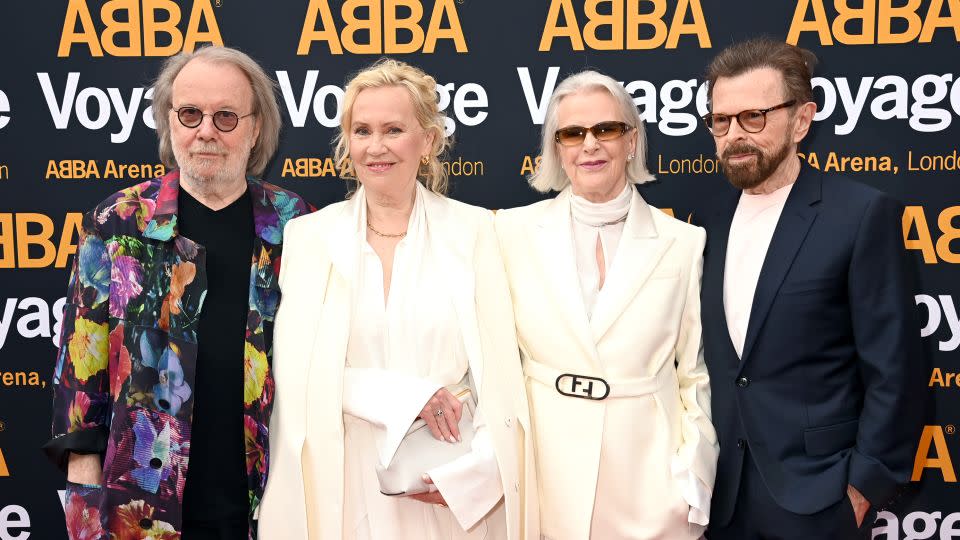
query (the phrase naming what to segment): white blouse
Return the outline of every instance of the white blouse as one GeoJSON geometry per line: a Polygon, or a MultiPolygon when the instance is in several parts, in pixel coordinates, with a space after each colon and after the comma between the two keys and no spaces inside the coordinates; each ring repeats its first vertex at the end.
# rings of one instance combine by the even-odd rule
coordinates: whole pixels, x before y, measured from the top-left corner
{"type": "MultiPolygon", "coordinates": [[[[484,538],[488,524],[481,520],[502,497],[502,485],[492,445],[479,408],[474,419],[476,431],[470,454],[428,472],[450,508],[423,503],[407,497],[391,497],[380,494],[374,459],[387,466],[407,430],[428,399],[442,386],[459,383],[470,369],[452,298],[435,284],[443,279],[443,268],[436,262],[426,224],[420,184],[406,236],[396,245],[389,294],[384,302],[383,271],[379,257],[366,241],[366,202],[362,205],[357,233],[360,251],[343,386],[345,481],[344,534],[345,540],[407,538],[441,539],[484,538]]],[[[488,526],[505,528],[505,523],[488,526]]]]}
{"type": "MultiPolygon", "coordinates": [[[[570,202],[575,257],[584,305],[588,318],[591,318],[598,301],[603,299],[603,289],[599,287],[599,267],[596,256],[596,244],[599,237],[604,257],[605,275],[609,276],[614,262],[635,188],[628,183],[622,192],[612,200],[601,203],[595,203],[571,193],[570,202]]],[[[694,473],[679,460],[669,464],[665,463],[664,467],[670,467],[672,476],[682,496],[689,506],[688,522],[699,525],[708,525],[712,491],[698,479],[694,473]]],[[[602,524],[618,522],[615,515],[608,518],[604,515],[619,510],[602,503],[603,497],[597,496],[593,514],[592,536],[602,537],[605,533],[602,524]]],[[[618,475],[619,465],[612,464],[601,464],[596,490],[598,494],[603,492],[605,475],[618,475]]],[[[607,448],[615,448],[619,441],[608,440],[605,434],[601,452],[601,461],[611,453],[607,448]]]]}
{"type": "Polygon", "coordinates": [[[604,259],[604,275],[608,276],[619,244],[627,214],[630,208],[633,190],[633,186],[627,183],[620,194],[612,200],[601,203],[595,203],[571,193],[571,211],[577,268],[583,300],[588,319],[592,318],[597,299],[601,291],[599,286],[600,271],[596,256],[596,246],[599,237],[604,259]]]}

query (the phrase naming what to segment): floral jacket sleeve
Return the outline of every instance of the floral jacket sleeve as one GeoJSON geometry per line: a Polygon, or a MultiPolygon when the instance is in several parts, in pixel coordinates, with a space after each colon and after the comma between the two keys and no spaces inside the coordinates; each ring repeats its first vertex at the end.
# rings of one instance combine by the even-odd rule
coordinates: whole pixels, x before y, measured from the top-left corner
{"type": "MultiPolygon", "coordinates": [[[[115,193],[85,216],[70,278],[61,342],[54,371],[53,438],[43,447],[50,459],[65,471],[69,452],[103,454],[103,473],[100,485],[67,484],[65,510],[70,540],[155,540],[180,538],[183,489],[188,476],[197,349],[197,328],[206,291],[205,247],[177,234],[178,171],[115,193]]],[[[277,277],[280,267],[283,227],[288,220],[313,209],[297,195],[257,180],[248,179],[257,236],[251,256],[249,302],[244,350],[244,434],[248,479],[251,523],[255,518],[269,469],[268,431],[274,386],[270,363],[273,319],[280,297],[277,277]]]]}

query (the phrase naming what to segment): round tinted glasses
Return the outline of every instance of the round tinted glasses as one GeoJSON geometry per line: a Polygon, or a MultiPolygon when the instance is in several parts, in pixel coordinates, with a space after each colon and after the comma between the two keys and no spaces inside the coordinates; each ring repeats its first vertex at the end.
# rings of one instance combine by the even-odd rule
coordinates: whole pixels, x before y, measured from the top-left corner
{"type": "Polygon", "coordinates": [[[222,110],[209,114],[204,113],[198,108],[190,106],[184,106],[177,109],[173,109],[177,114],[177,118],[182,125],[188,128],[196,128],[201,124],[205,116],[211,116],[215,127],[222,132],[229,132],[235,129],[241,119],[256,114],[252,113],[240,116],[231,111],[222,110]]]}

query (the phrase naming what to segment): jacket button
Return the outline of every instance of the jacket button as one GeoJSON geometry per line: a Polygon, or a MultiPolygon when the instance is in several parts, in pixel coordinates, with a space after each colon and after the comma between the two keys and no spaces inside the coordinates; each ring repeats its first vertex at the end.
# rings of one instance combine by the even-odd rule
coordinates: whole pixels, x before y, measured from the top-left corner
{"type": "Polygon", "coordinates": [[[515,491],[518,492],[519,492],[519,482],[516,482],[515,485],[515,491]]]}
{"type": "Polygon", "coordinates": [[[744,388],[748,386],[750,382],[748,378],[746,377],[739,377],[736,381],[736,385],[741,388],[744,388]]]}
{"type": "Polygon", "coordinates": [[[160,469],[163,465],[162,461],[158,458],[152,458],[149,463],[150,467],[154,469],[160,469]]]}
{"type": "Polygon", "coordinates": [[[512,421],[511,417],[506,417],[505,420],[505,424],[507,427],[511,427],[512,425],[512,421]]]}
{"type": "Polygon", "coordinates": [[[741,450],[743,450],[746,446],[746,442],[743,440],[745,439],[738,439],[737,442],[737,448],[741,450]]]}
{"type": "Polygon", "coordinates": [[[159,405],[162,409],[169,410],[170,406],[169,400],[161,399],[157,401],[159,405]]]}
{"type": "Polygon", "coordinates": [[[147,518],[144,518],[139,521],[139,525],[142,529],[147,530],[151,529],[153,525],[153,521],[152,520],[147,518]]]}

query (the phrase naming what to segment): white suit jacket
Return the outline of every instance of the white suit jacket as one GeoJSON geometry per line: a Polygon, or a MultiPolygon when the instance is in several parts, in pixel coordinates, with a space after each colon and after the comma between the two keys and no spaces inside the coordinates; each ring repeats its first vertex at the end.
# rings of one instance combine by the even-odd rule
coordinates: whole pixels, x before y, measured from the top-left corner
{"type": "MultiPolygon", "coordinates": [[[[341,540],[343,532],[344,471],[343,380],[353,296],[349,276],[353,276],[358,255],[354,219],[358,196],[288,222],[285,231],[284,254],[279,283],[284,295],[275,320],[273,367],[277,387],[270,434],[271,470],[259,516],[259,530],[262,540],[341,540]]],[[[423,200],[429,233],[445,248],[436,250],[448,278],[437,286],[448,287],[452,297],[479,397],[497,455],[506,511],[508,537],[512,540],[539,538],[538,495],[529,417],[512,318],[512,307],[490,212],[427,192],[423,200]]]]}
{"type": "MultiPolygon", "coordinates": [[[[718,450],[716,435],[710,420],[710,395],[708,375],[702,357],[699,292],[705,231],[674,219],[647,205],[635,190],[620,242],[591,319],[587,317],[579,287],[573,246],[568,188],[553,199],[496,213],[496,226],[513,299],[519,343],[527,381],[537,454],[542,534],[554,540],[583,540],[592,534],[613,538],[697,538],[703,527],[688,524],[688,484],[681,479],[693,475],[708,495],[713,488],[718,450]],[[565,373],[598,377],[636,395],[595,400],[560,394],[559,390],[584,396],[590,380],[581,378],[574,388],[573,378],[565,373]],[[604,523],[593,522],[595,503],[604,523]]],[[[596,380],[591,396],[601,397],[602,384],[596,380]]]]}

